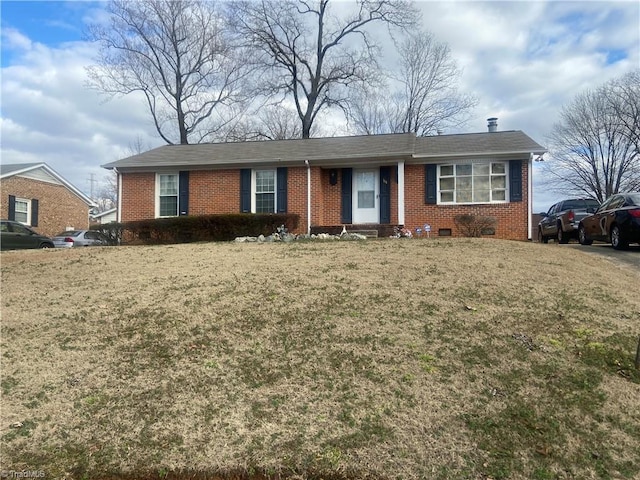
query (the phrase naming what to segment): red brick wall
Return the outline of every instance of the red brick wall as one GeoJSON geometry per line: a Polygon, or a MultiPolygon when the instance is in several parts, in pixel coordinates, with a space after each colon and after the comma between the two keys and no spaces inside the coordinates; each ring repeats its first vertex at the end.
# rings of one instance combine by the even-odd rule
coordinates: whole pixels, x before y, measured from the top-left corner
{"type": "Polygon", "coordinates": [[[431,225],[432,230],[431,235],[437,236],[439,229],[451,229],[453,236],[459,236],[454,221],[454,216],[462,214],[472,214],[478,216],[493,216],[497,218],[495,233],[496,238],[519,240],[527,240],[528,236],[527,224],[528,206],[528,191],[527,187],[528,177],[527,161],[523,161],[522,177],[522,186],[523,198],[521,202],[513,202],[502,204],[472,205],[425,205],[425,176],[424,165],[410,165],[405,167],[405,226],[413,230],[427,223],[431,225]]]}
{"type": "MultiPolygon", "coordinates": [[[[523,161],[523,201],[503,204],[463,206],[425,205],[425,188],[424,165],[405,165],[405,226],[413,230],[429,222],[432,228],[432,235],[437,235],[439,229],[451,229],[453,236],[459,235],[454,224],[454,216],[461,214],[469,214],[497,217],[495,236],[499,238],[526,240],[528,236],[527,227],[527,163],[523,161]]],[[[237,213],[240,209],[240,170],[190,171],[190,187],[189,212],[192,216],[219,213],[237,213]]],[[[329,226],[341,224],[341,169],[337,169],[338,181],[335,186],[330,184],[330,170],[311,166],[312,216],[312,226],[329,226]]],[[[122,191],[123,221],[155,218],[155,173],[124,173],[122,177],[122,191]]],[[[288,168],[288,211],[299,215],[300,221],[296,233],[305,233],[307,229],[307,167],[288,168]]],[[[392,168],[391,201],[391,223],[398,223],[397,206],[398,185],[395,172],[392,168]]]]}
{"type": "Polygon", "coordinates": [[[233,170],[197,171],[191,171],[189,175],[189,215],[196,215],[240,213],[240,170],[235,169],[233,170]]]}
{"type": "Polygon", "coordinates": [[[40,233],[49,236],[55,235],[71,227],[75,229],[87,229],[89,225],[89,207],[83,200],[64,186],[18,176],[5,178],[1,182],[0,214],[3,219],[8,219],[8,199],[9,195],[29,200],[38,199],[38,226],[33,228],[40,233]]]}
{"type": "Polygon", "coordinates": [[[121,174],[121,196],[120,203],[122,211],[121,216],[122,222],[150,219],[155,218],[155,173],[125,173],[121,174]]]}

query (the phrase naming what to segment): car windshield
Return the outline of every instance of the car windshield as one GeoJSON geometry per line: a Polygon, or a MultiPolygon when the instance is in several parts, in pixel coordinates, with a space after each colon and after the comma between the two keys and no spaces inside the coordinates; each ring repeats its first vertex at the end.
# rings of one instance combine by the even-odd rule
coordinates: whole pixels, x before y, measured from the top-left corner
{"type": "Polygon", "coordinates": [[[55,236],[61,237],[65,237],[70,236],[74,237],[78,236],[83,232],[79,231],[66,231],[58,234],[55,236]]]}
{"type": "Polygon", "coordinates": [[[566,209],[585,210],[591,208],[597,209],[600,204],[595,200],[585,199],[587,200],[578,199],[574,200],[571,200],[564,203],[563,207],[566,209]]]}
{"type": "Polygon", "coordinates": [[[632,193],[628,195],[628,197],[630,201],[629,205],[635,205],[640,206],[640,193],[632,193]]]}

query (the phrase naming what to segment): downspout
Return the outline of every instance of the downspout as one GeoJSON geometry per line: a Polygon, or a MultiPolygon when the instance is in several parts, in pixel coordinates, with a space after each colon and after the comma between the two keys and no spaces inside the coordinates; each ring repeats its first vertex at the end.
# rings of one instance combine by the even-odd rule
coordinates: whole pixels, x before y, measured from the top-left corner
{"type": "Polygon", "coordinates": [[[122,177],[120,171],[119,173],[116,167],[114,170],[117,175],[117,187],[118,191],[117,196],[117,201],[116,208],[117,206],[116,214],[117,212],[116,218],[118,223],[122,223],[122,177]]]}
{"type": "Polygon", "coordinates": [[[532,187],[533,165],[533,159],[534,153],[533,155],[533,151],[530,155],[528,163],[528,176],[527,174],[528,181],[528,240],[531,241],[533,237],[532,236],[532,187]]]}
{"type": "Polygon", "coordinates": [[[305,160],[305,164],[307,167],[307,234],[310,235],[311,225],[311,175],[310,164],[308,160],[305,160]]]}

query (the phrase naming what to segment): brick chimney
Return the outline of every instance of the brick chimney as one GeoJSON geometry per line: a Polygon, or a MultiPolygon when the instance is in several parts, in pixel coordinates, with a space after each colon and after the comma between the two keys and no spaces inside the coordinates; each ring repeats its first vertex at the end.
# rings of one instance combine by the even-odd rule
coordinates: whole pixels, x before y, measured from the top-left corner
{"type": "Polygon", "coordinates": [[[492,117],[487,119],[488,123],[488,131],[491,132],[497,132],[498,123],[497,122],[498,118],[496,117],[492,117]]]}

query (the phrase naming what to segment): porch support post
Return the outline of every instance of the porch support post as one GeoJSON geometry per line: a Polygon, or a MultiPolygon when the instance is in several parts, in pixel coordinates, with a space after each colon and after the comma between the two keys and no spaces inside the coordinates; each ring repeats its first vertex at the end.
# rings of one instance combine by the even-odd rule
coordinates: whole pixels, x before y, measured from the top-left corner
{"type": "Polygon", "coordinates": [[[533,199],[532,190],[533,162],[533,158],[534,154],[530,153],[528,162],[527,183],[527,194],[528,198],[527,207],[527,231],[528,239],[530,242],[533,238],[532,211],[532,205],[533,199]]]}
{"type": "Polygon", "coordinates": [[[398,222],[401,226],[405,224],[405,181],[404,168],[405,164],[402,160],[398,162],[397,186],[398,188],[398,222]]]}
{"type": "Polygon", "coordinates": [[[310,235],[311,225],[311,210],[312,212],[311,205],[311,168],[308,160],[305,160],[305,164],[307,168],[307,234],[310,235]]]}

